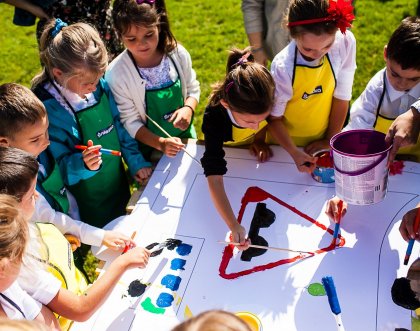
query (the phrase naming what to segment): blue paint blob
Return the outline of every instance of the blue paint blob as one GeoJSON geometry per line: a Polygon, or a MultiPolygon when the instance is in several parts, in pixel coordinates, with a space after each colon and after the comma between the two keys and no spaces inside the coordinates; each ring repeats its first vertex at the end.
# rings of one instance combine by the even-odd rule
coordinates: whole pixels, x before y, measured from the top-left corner
{"type": "Polygon", "coordinates": [[[178,290],[181,280],[182,280],[181,277],[173,275],[168,274],[163,277],[161,281],[161,284],[173,291],[174,291],[178,290]]]}
{"type": "Polygon", "coordinates": [[[171,269],[174,270],[185,270],[184,267],[186,263],[186,260],[177,258],[176,258],[171,261],[171,269]]]}
{"type": "Polygon", "coordinates": [[[172,302],[173,302],[174,298],[171,294],[167,293],[161,293],[157,299],[156,303],[158,307],[167,307],[171,306],[172,302]]]}
{"type": "Polygon", "coordinates": [[[192,249],[192,246],[188,244],[183,244],[185,243],[181,244],[177,247],[176,251],[179,255],[184,256],[189,255],[192,249]]]}

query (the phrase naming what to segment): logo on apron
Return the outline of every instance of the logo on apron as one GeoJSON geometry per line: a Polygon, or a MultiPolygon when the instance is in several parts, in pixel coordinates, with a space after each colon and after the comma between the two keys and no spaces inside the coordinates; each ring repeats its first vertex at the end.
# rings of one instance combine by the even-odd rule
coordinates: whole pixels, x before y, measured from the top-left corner
{"type": "Polygon", "coordinates": [[[172,115],[173,115],[176,110],[172,110],[174,111],[171,111],[163,115],[162,118],[164,121],[168,121],[172,115]]]}
{"type": "Polygon", "coordinates": [[[97,132],[96,135],[98,139],[108,134],[114,129],[114,125],[112,123],[109,127],[104,129],[97,132]]]}
{"type": "Polygon", "coordinates": [[[309,96],[317,94],[321,94],[323,93],[322,86],[323,85],[320,85],[316,87],[315,88],[312,93],[310,93],[304,92],[302,96],[303,101],[304,100],[306,100],[310,97],[309,96]]]}

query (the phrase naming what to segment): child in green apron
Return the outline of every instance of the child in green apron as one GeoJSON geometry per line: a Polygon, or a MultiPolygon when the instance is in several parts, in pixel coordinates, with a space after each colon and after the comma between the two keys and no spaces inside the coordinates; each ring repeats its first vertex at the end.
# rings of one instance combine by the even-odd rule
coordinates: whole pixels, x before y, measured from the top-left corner
{"type": "MultiPolygon", "coordinates": [[[[36,203],[36,210],[35,214],[45,222],[53,223],[64,234],[71,234],[79,238],[82,243],[95,246],[105,245],[112,249],[118,250],[131,242],[129,237],[115,231],[106,231],[79,221],[79,218],[73,218],[61,212],[60,201],[69,205],[67,198],[68,194],[57,166],[51,166],[56,164],[48,148],[50,142],[48,136],[48,122],[46,109],[41,101],[36,97],[32,91],[21,85],[13,83],[0,84],[0,123],[4,124],[0,128],[0,146],[18,148],[29,153],[38,159],[39,165],[43,170],[38,172],[36,189],[41,194],[36,203]]],[[[78,213],[78,208],[73,211],[78,213]]]]}
{"type": "MultiPolygon", "coordinates": [[[[353,104],[350,111],[350,121],[344,130],[365,129],[374,129],[383,133],[387,133],[393,121],[401,114],[405,113],[416,100],[420,98],[420,17],[408,17],[403,20],[399,26],[393,33],[387,45],[384,49],[384,58],[386,62],[386,67],[377,72],[369,82],[365,89],[359,97],[353,104]]],[[[405,158],[413,161],[420,162],[420,139],[417,139],[417,143],[413,146],[403,148],[399,150],[398,154],[403,154],[405,158]]]]}
{"type": "Polygon", "coordinates": [[[50,22],[44,31],[41,39],[40,52],[41,60],[45,65],[41,74],[33,79],[34,91],[44,104],[47,110],[50,125],[48,130],[51,142],[50,149],[59,166],[60,171],[66,185],[75,197],[78,204],[81,218],[89,224],[102,228],[113,219],[125,214],[125,208],[130,196],[129,187],[122,160],[119,156],[102,154],[100,148],[120,151],[132,176],[139,181],[147,179],[151,173],[150,163],[145,161],[138,148],[136,141],[129,136],[119,121],[119,114],[112,95],[105,81],[101,78],[107,66],[107,54],[103,43],[95,29],[85,23],[77,23],[69,26],[58,19],[50,22]],[[76,145],[84,145],[89,146],[83,151],[77,150],[76,145]]]}
{"type": "MultiPolygon", "coordinates": [[[[75,267],[70,245],[53,224],[44,223],[42,219],[38,219],[39,223],[30,231],[30,243],[28,247],[28,255],[19,277],[19,283],[25,291],[38,301],[45,305],[58,315],[63,316],[68,320],[83,321],[89,318],[101,305],[117,283],[124,272],[132,268],[143,268],[148,264],[149,253],[145,248],[135,247],[123,254],[118,256],[108,268],[106,273],[95,282],[90,288],[86,290],[86,282],[75,267]],[[41,266],[33,260],[47,264],[41,266]],[[48,274],[46,270],[47,266],[51,267],[48,274]]],[[[38,169],[38,163],[33,156],[19,149],[0,147],[0,191],[16,198],[26,221],[34,218],[36,210],[36,200],[40,197],[35,188],[38,169]]],[[[60,321],[66,330],[70,323],[64,320],[60,321]]]]}
{"type": "Polygon", "coordinates": [[[238,249],[247,249],[249,242],[245,239],[245,228],[238,223],[224,188],[223,176],[227,173],[227,163],[224,157],[223,145],[233,146],[250,145],[250,151],[262,162],[268,160],[272,155],[271,149],[264,143],[266,120],[269,116],[274,102],[274,82],[268,70],[262,65],[254,62],[254,58],[249,49],[243,50],[233,49],[230,54],[227,65],[227,73],[224,81],[216,84],[210,98],[209,104],[206,108],[203,120],[202,131],[204,135],[205,151],[201,161],[214,205],[232,233],[232,240],[243,244],[238,249]]]}
{"type": "Polygon", "coordinates": [[[275,124],[277,129],[271,132],[275,141],[280,143],[293,158],[299,171],[311,173],[314,169],[316,160],[312,155],[321,150],[329,148],[329,139],[341,130],[347,114],[351,95],[355,68],[356,45],[354,35],[345,29],[351,26],[351,22],[354,18],[350,1],[344,0],[331,1],[325,0],[291,0],[288,15],[288,26],[292,40],[287,47],[277,54],[272,63],[271,72],[276,83],[276,100],[272,115],[278,118],[275,124]],[[304,146],[304,152],[298,148],[304,146]]]}
{"type": "Polygon", "coordinates": [[[144,0],[116,0],[113,6],[113,17],[115,26],[126,48],[109,66],[105,77],[113,93],[119,109],[122,122],[131,136],[141,143],[142,150],[147,158],[155,148],[170,157],[174,157],[184,146],[179,138],[196,138],[193,122],[194,111],[199,100],[200,89],[195,72],[192,68],[191,58],[187,50],[177,43],[170,30],[164,1],[144,0]],[[168,137],[163,131],[164,129],[172,138],[168,137]]]}

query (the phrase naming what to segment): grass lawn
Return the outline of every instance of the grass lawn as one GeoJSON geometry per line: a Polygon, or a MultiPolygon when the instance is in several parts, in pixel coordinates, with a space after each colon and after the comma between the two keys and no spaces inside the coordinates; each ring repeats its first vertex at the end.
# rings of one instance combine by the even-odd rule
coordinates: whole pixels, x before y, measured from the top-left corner
{"type": "MultiPolygon", "coordinates": [[[[201,100],[196,113],[195,124],[198,133],[201,132],[201,116],[211,89],[211,84],[224,77],[228,49],[233,46],[242,48],[248,45],[246,35],[244,30],[239,0],[225,0],[221,1],[211,0],[166,0],[173,33],[179,42],[185,46],[190,53],[193,61],[193,65],[201,85],[201,100]]],[[[416,14],[418,0],[356,0],[356,20],[352,29],[357,39],[357,68],[353,91],[353,99],[360,94],[371,77],[384,66],[383,49],[393,31],[405,16],[416,14]]],[[[35,27],[19,27],[12,24],[13,8],[1,2],[0,7],[0,38],[0,84],[7,82],[16,82],[29,86],[31,78],[40,70],[35,35],[35,27]]]]}

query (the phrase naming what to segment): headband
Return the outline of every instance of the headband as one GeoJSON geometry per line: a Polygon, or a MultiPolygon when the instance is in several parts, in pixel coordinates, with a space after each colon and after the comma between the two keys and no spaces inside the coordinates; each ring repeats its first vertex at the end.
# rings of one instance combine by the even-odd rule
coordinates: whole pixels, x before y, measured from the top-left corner
{"type": "Polygon", "coordinates": [[[286,25],[289,27],[312,24],[316,23],[329,22],[334,22],[337,28],[339,28],[342,34],[346,34],[346,29],[351,27],[351,24],[355,17],[353,13],[353,7],[351,4],[350,0],[329,0],[328,16],[327,17],[311,19],[292,22],[290,22],[286,25]]]}
{"type": "Polygon", "coordinates": [[[145,3],[146,3],[152,6],[155,2],[155,0],[136,0],[137,4],[140,4],[138,5],[145,3]]]}
{"type": "Polygon", "coordinates": [[[67,26],[69,25],[61,20],[62,19],[57,18],[55,21],[55,25],[53,30],[51,32],[52,37],[55,38],[57,34],[61,31],[63,27],[67,26]]]}

